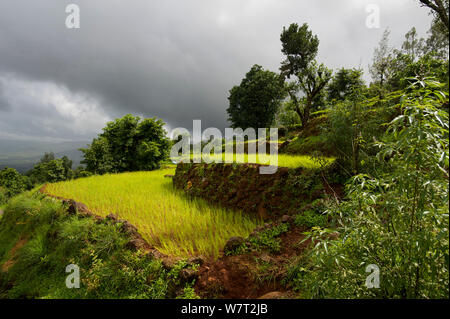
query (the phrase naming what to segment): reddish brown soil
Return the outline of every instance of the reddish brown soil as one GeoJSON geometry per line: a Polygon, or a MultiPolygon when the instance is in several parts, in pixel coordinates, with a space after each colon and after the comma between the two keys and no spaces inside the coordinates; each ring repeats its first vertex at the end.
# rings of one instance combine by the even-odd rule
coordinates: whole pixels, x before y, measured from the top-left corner
{"type": "Polygon", "coordinates": [[[237,298],[256,298],[265,297],[274,298],[295,298],[295,293],[281,283],[290,263],[294,262],[298,256],[304,253],[309,241],[299,244],[304,237],[303,233],[306,229],[291,225],[291,229],[279,237],[281,240],[281,250],[277,253],[272,253],[269,251],[254,251],[240,255],[224,256],[213,262],[207,262],[199,268],[199,277],[196,282],[195,289],[198,295],[207,298],[224,298],[228,299],[237,298]],[[265,265],[264,269],[261,265],[265,265]]]}
{"type": "Polygon", "coordinates": [[[1,270],[2,272],[6,272],[14,265],[15,261],[15,256],[17,251],[24,246],[27,242],[27,238],[20,238],[12,248],[10,251],[10,258],[2,265],[1,270]]]}

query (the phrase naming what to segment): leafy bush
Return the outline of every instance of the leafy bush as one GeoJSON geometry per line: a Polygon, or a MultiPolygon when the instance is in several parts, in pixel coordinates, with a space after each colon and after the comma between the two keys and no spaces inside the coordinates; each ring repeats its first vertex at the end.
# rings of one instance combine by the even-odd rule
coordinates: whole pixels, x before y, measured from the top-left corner
{"type": "Polygon", "coordinates": [[[27,177],[23,176],[16,170],[12,168],[6,168],[0,171],[0,204],[5,203],[10,198],[27,190],[28,184],[27,177]]]}
{"type": "Polygon", "coordinates": [[[160,167],[161,163],[168,157],[170,143],[163,126],[164,122],[155,118],[149,118],[141,120],[139,117],[129,114],[124,117],[108,123],[101,134],[91,142],[88,148],[80,149],[84,154],[84,159],[81,163],[86,164],[86,170],[95,174],[101,174],[115,172],[120,172],[146,170],[152,170],[160,167]]]}
{"type": "Polygon", "coordinates": [[[30,179],[33,184],[51,182],[49,183],[67,180],[73,178],[72,161],[68,157],[64,156],[60,159],[56,158],[53,153],[45,153],[39,162],[29,171],[26,174],[30,179]]]}
{"type": "Polygon", "coordinates": [[[295,266],[295,270],[290,273],[292,280],[306,297],[345,298],[448,298],[449,266],[448,163],[449,159],[448,140],[448,113],[440,107],[448,102],[448,93],[439,91],[442,85],[430,80],[414,83],[402,97],[400,107],[403,113],[390,122],[384,141],[375,144],[381,148],[378,157],[380,170],[376,176],[356,175],[348,186],[348,201],[343,202],[334,212],[337,220],[342,226],[334,230],[314,228],[309,234],[315,245],[308,260],[295,266]],[[373,264],[380,268],[380,287],[369,289],[364,284],[367,276],[366,267],[373,264]]]}
{"type": "Polygon", "coordinates": [[[318,213],[312,210],[307,210],[295,216],[295,224],[299,226],[313,227],[314,226],[325,227],[327,223],[328,219],[328,215],[318,213]]]}
{"type": "Polygon", "coordinates": [[[4,204],[6,204],[8,197],[7,199],[6,189],[2,187],[0,187],[0,206],[4,204]]]}
{"type": "Polygon", "coordinates": [[[268,249],[272,252],[280,252],[280,245],[281,241],[278,237],[282,234],[288,231],[289,227],[288,223],[282,223],[274,227],[264,231],[255,236],[249,237],[249,241],[252,247],[258,250],[263,249],[268,249]]]}
{"type": "Polygon", "coordinates": [[[327,147],[326,140],[326,135],[317,135],[319,136],[298,137],[294,138],[283,150],[282,148],[282,153],[293,154],[299,154],[310,155],[314,152],[320,152],[324,155],[331,155],[333,154],[332,150],[327,147]]]}

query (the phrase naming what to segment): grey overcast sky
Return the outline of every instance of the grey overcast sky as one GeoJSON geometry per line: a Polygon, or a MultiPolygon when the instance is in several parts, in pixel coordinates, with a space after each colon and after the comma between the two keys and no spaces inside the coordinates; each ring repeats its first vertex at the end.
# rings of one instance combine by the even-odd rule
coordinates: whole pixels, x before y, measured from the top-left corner
{"type": "Polygon", "coordinates": [[[213,126],[222,129],[227,126],[228,90],[240,81],[254,63],[277,72],[282,58],[279,36],[283,27],[295,22],[300,24],[307,22],[320,40],[318,60],[333,69],[344,67],[362,67],[366,72],[365,79],[369,80],[367,65],[371,62],[373,51],[386,28],[391,29],[391,45],[400,47],[406,32],[415,26],[420,36],[425,36],[432,19],[427,9],[420,6],[418,0],[163,0],[38,0],[0,0],[0,139],[87,140],[99,133],[106,122],[128,113],[148,117],[160,117],[172,128],[180,126],[192,129],[192,119],[201,119],[203,129],[213,126]],[[81,29],[67,29],[65,8],[72,2],[80,7],[81,29]],[[366,25],[366,4],[377,4],[380,9],[380,28],[368,29],[366,25]]]}

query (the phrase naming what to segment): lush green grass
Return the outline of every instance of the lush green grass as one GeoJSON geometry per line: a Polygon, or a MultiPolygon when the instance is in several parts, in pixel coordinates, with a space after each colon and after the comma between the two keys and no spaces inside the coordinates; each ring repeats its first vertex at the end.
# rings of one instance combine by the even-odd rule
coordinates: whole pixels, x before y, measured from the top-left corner
{"type": "MultiPolygon", "coordinates": [[[[329,165],[336,159],[332,158],[322,157],[320,161],[309,156],[305,155],[300,155],[278,154],[277,156],[273,155],[246,154],[233,154],[232,156],[233,162],[242,163],[254,163],[272,165],[282,167],[293,168],[297,168],[301,167],[314,169],[315,168],[319,168],[323,165],[329,165]]],[[[219,162],[217,161],[225,162],[227,154],[223,153],[218,155],[210,155],[205,158],[203,156],[203,161],[208,160],[212,162],[219,162]]],[[[200,158],[200,156],[195,155],[191,153],[191,159],[200,158]]],[[[231,158],[231,155],[228,157],[231,158]]]]}
{"type": "Polygon", "coordinates": [[[192,288],[193,281],[180,281],[180,273],[183,268],[196,268],[183,261],[178,262],[169,270],[164,268],[160,260],[150,258],[143,253],[130,251],[125,247],[130,237],[122,231],[120,225],[109,222],[97,223],[94,219],[70,215],[59,201],[29,192],[13,198],[6,207],[4,216],[0,221],[0,298],[42,298],[46,299],[61,298],[144,298],[195,298],[192,288]],[[70,264],[79,266],[81,277],[79,289],[67,289],[65,267],[70,264]]]}
{"type": "Polygon", "coordinates": [[[189,199],[182,192],[172,189],[172,182],[170,178],[164,178],[164,174],[174,174],[174,169],[163,169],[158,171],[115,174],[110,174],[79,179],[71,181],[49,184],[46,189],[49,194],[72,199],[86,204],[92,212],[101,216],[113,213],[137,226],[144,238],[162,252],[167,254],[184,257],[197,254],[208,256],[217,257],[227,240],[233,236],[246,236],[258,225],[258,221],[250,218],[240,213],[212,206],[199,199],[189,199]]]}

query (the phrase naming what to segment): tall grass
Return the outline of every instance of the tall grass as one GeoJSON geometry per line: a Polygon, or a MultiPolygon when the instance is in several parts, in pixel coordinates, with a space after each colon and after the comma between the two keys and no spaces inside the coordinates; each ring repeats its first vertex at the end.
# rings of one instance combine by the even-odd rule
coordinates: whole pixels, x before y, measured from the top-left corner
{"type": "Polygon", "coordinates": [[[260,222],[238,212],[212,206],[199,199],[189,199],[181,192],[172,188],[171,178],[164,178],[164,174],[174,174],[174,169],[163,169],[158,171],[102,175],[46,185],[46,190],[48,194],[74,199],[87,205],[92,212],[98,215],[103,216],[113,213],[137,226],[143,237],[152,245],[162,252],[173,256],[186,257],[198,254],[217,258],[227,239],[233,236],[247,236],[260,222]]]}

